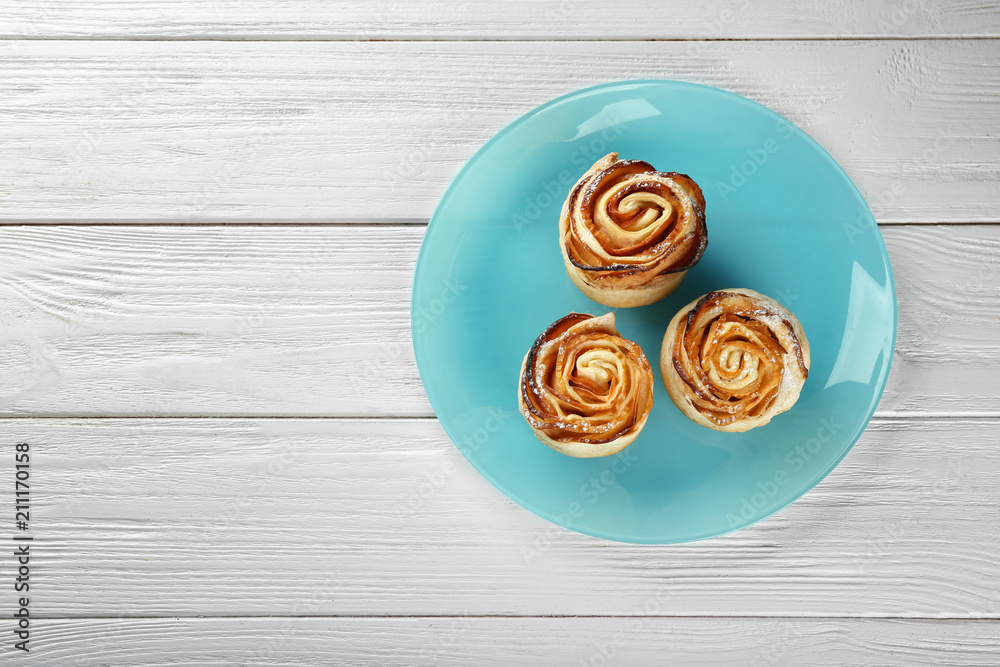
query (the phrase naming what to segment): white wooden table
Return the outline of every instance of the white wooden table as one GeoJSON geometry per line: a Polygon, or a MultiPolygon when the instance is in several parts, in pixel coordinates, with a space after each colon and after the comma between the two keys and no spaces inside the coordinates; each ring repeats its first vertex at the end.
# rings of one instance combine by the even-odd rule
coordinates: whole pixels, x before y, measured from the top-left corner
{"type": "Polygon", "coordinates": [[[1000,106],[1000,6],[991,0],[803,1],[714,0],[333,2],[328,0],[0,1],[0,477],[3,481],[0,650],[4,664],[45,665],[650,665],[1000,665],[1000,106]],[[446,185],[476,148],[512,119],[554,96],[605,80],[668,77],[719,86],[759,101],[801,125],[843,165],[871,204],[889,248],[898,290],[900,326],[890,385],[866,434],[833,474],[799,501],[763,523],[721,538],[671,547],[609,543],[552,526],[504,497],[467,464],[436,421],[423,392],[409,341],[409,287],[425,224],[446,185]],[[14,650],[14,534],[31,534],[30,653],[14,650]],[[13,528],[13,448],[30,443],[32,508],[29,532],[13,528]]]}

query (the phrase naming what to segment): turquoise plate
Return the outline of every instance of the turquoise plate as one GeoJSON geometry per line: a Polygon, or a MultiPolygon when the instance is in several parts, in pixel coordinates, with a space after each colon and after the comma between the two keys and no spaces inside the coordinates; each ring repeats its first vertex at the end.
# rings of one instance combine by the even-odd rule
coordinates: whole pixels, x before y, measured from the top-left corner
{"type": "Polygon", "coordinates": [[[862,196],[836,162],[801,130],[771,110],[735,94],[700,85],[670,81],[629,81],[596,86],[553,100],[511,123],[477,152],[451,184],[430,222],[416,266],[411,315],[416,359],[429,400],[446,431],[472,465],[507,496],[542,517],[573,530],[612,540],[640,543],[677,543],[719,535],[758,521],[791,503],[823,479],[848,452],[868,423],[886,384],[895,341],[896,305],[891,267],[881,235],[862,196]],[[641,344],[655,371],[654,409],[640,437],[620,454],[604,458],[574,460],[538,442],[517,409],[519,365],[535,338],[551,323],[571,311],[600,315],[610,310],[586,298],[568,279],[557,244],[557,218],[570,186],[597,159],[614,150],[624,159],[643,159],[661,170],[687,173],[704,189],[709,240],[707,251],[676,292],[652,306],[615,310],[620,334],[641,344]],[[746,286],[777,299],[798,315],[810,342],[813,366],[798,403],[765,426],[743,433],[719,433],[690,422],[670,401],[658,373],[660,343],[669,320],[680,307],[709,290],[746,286]]]}

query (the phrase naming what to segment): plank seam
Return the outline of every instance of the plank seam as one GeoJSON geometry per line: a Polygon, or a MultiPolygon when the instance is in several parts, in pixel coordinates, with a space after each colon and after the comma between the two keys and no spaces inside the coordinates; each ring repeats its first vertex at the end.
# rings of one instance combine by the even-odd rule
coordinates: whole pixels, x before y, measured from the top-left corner
{"type": "Polygon", "coordinates": [[[534,37],[526,36],[506,38],[502,37],[464,37],[440,38],[416,36],[369,38],[346,36],[308,37],[265,37],[237,35],[193,36],[165,36],[139,33],[135,35],[122,36],[64,35],[26,35],[10,34],[0,35],[0,41],[19,42],[234,42],[247,43],[313,42],[326,43],[386,43],[405,42],[436,43],[507,43],[530,42],[569,43],[623,43],[666,42],[671,43],[708,42],[851,42],[948,41],[987,41],[1000,39],[1000,35],[984,34],[960,35],[878,35],[868,34],[845,36],[796,36],[774,37],[706,38],[699,37],[683,38],[568,38],[534,37]]]}
{"type": "MultiPolygon", "coordinates": [[[[165,415],[125,415],[121,414],[93,415],[78,415],[67,413],[48,415],[0,415],[0,421],[55,420],[218,420],[240,421],[282,420],[291,421],[305,420],[324,421],[438,421],[436,414],[396,415],[343,415],[339,416],[323,415],[193,415],[187,414],[165,415]]],[[[943,421],[989,421],[1000,420],[1000,413],[972,413],[968,414],[920,413],[878,414],[876,411],[871,420],[877,422],[911,422],[936,420],[943,421]]]]}
{"type": "Polygon", "coordinates": [[[615,619],[626,618],[649,619],[704,619],[737,620],[747,619],[824,621],[825,620],[878,621],[964,622],[968,621],[991,622],[1000,622],[1000,616],[936,616],[862,615],[760,615],[756,614],[738,615],[685,615],[673,614],[655,615],[633,614],[414,614],[336,614],[276,615],[221,615],[199,614],[195,615],[84,616],[58,616],[32,615],[33,620],[106,620],[111,621],[185,619],[197,620],[226,619],[351,619],[513,619],[615,619]]]}
{"type": "MultiPolygon", "coordinates": [[[[155,220],[62,220],[33,219],[22,221],[0,220],[0,227],[103,227],[116,228],[139,227],[168,227],[183,228],[206,227],[262,227],[343,228],[382,227],[427,227],[430,219],[345,220],[302,220],[274,218],[266,220],[207,221],[155,220]]],[[[879,227],[925,227],[940,226],[957,227],[961,226],[979,227],[1000,225],[1000,221],[985,220],[987,221],[929,221],[921,222],[885,221],[877,223],[879,227]]]]}

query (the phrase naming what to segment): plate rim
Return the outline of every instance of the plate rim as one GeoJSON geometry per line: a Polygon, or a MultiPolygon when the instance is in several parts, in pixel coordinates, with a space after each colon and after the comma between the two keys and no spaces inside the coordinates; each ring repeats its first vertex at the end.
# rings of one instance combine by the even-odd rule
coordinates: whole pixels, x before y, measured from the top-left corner
{"type": "Polygon", "coordinates": [[[813,490],[831,473],[852,450],[867,429],[887,387],[895,355],[898,330],[898,304],[894,274],[888,250],[876,219],[860,190],[843,168],[822,146],[797,124],[765,105],[732,91],[705,84],[669,79],[644,78],[609,81],[589,86],[559,95],[515,118],[494,134],[473,153],[450,181],[429,219],[419,250],[411,286],[410,311],[410,330],[414,356],[421,382],[435,416],[454,446],[472,467],[504,496],[552,524],[573,532],[623,544],[685,544],[723,536],[748,528],[780,512],[813,490]],[[629,89],[643,86],[688,87],[758,108],[776,119],[787,123],[818,151],[855,193],[874,223],[876,243],[884,261],[891,300],[891,332],[888,356],[882,378],[860,427],[839,457],[809,483],[806,489],[770,511],[746,523],[721,532],[711,531],[682,539],[632,539],[598,530],[588,530],[578,526],[568,526],[553,519],[547,511],[522,498],[511,493],[462,449],[451,429],[438,414],[436,394],[425,381],[425,371],[417,351],[419,334],[416,329],[416,305],[422,265],[428,261],[427,243],[435,228],[435,221],[455,190],[463,175],[478,162],[494,143],[535,116],[570,99],[575,99],[613,88],[629,89]]]}

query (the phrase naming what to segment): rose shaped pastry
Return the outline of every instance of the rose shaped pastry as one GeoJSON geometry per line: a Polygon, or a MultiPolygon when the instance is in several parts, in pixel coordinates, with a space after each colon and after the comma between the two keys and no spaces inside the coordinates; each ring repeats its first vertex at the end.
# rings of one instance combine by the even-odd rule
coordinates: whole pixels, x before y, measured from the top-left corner
{"type": "Polygon", "coordinates": [[[701,189],[688,176],[672,172],[658,172],[649,164],[636,160],[619,161],[616,153],[611,153],[594,164],[573,187],[562,209],[560,221],[560,245],[567,271],[573,282],[591,299],[611,307],[630,307],[650,304],[672,292],[701,257],[707,245],[707,232],[704,213],[705,202],[701,189]]]}
{"type": "Polygon", "coordinates": [[[744,431],[766,424],[775,415],[789,409],[796,401],[807,377],[810,364],[809,345],[801,325],[794,315],[773,299],[747,289],[729,289],[709,293],[685,306],[671,319],[662,344],[660,364],[662,377],[671,399],[684,414],[697,423],[719,431],[744,431]]]}
{"type": "Polygon", "coordinates": [[[614,313],[596,317],[586,314],[571,313],[552,324],[537,339],[527,354],[522,365],[518,396],[520,410],[538,438],[549,447],[572,457],[596,457],[614,454],[633,442],[644,426],[653,404],[653,375],[649,362],[639,346],[617,334],[614,313]]]}

